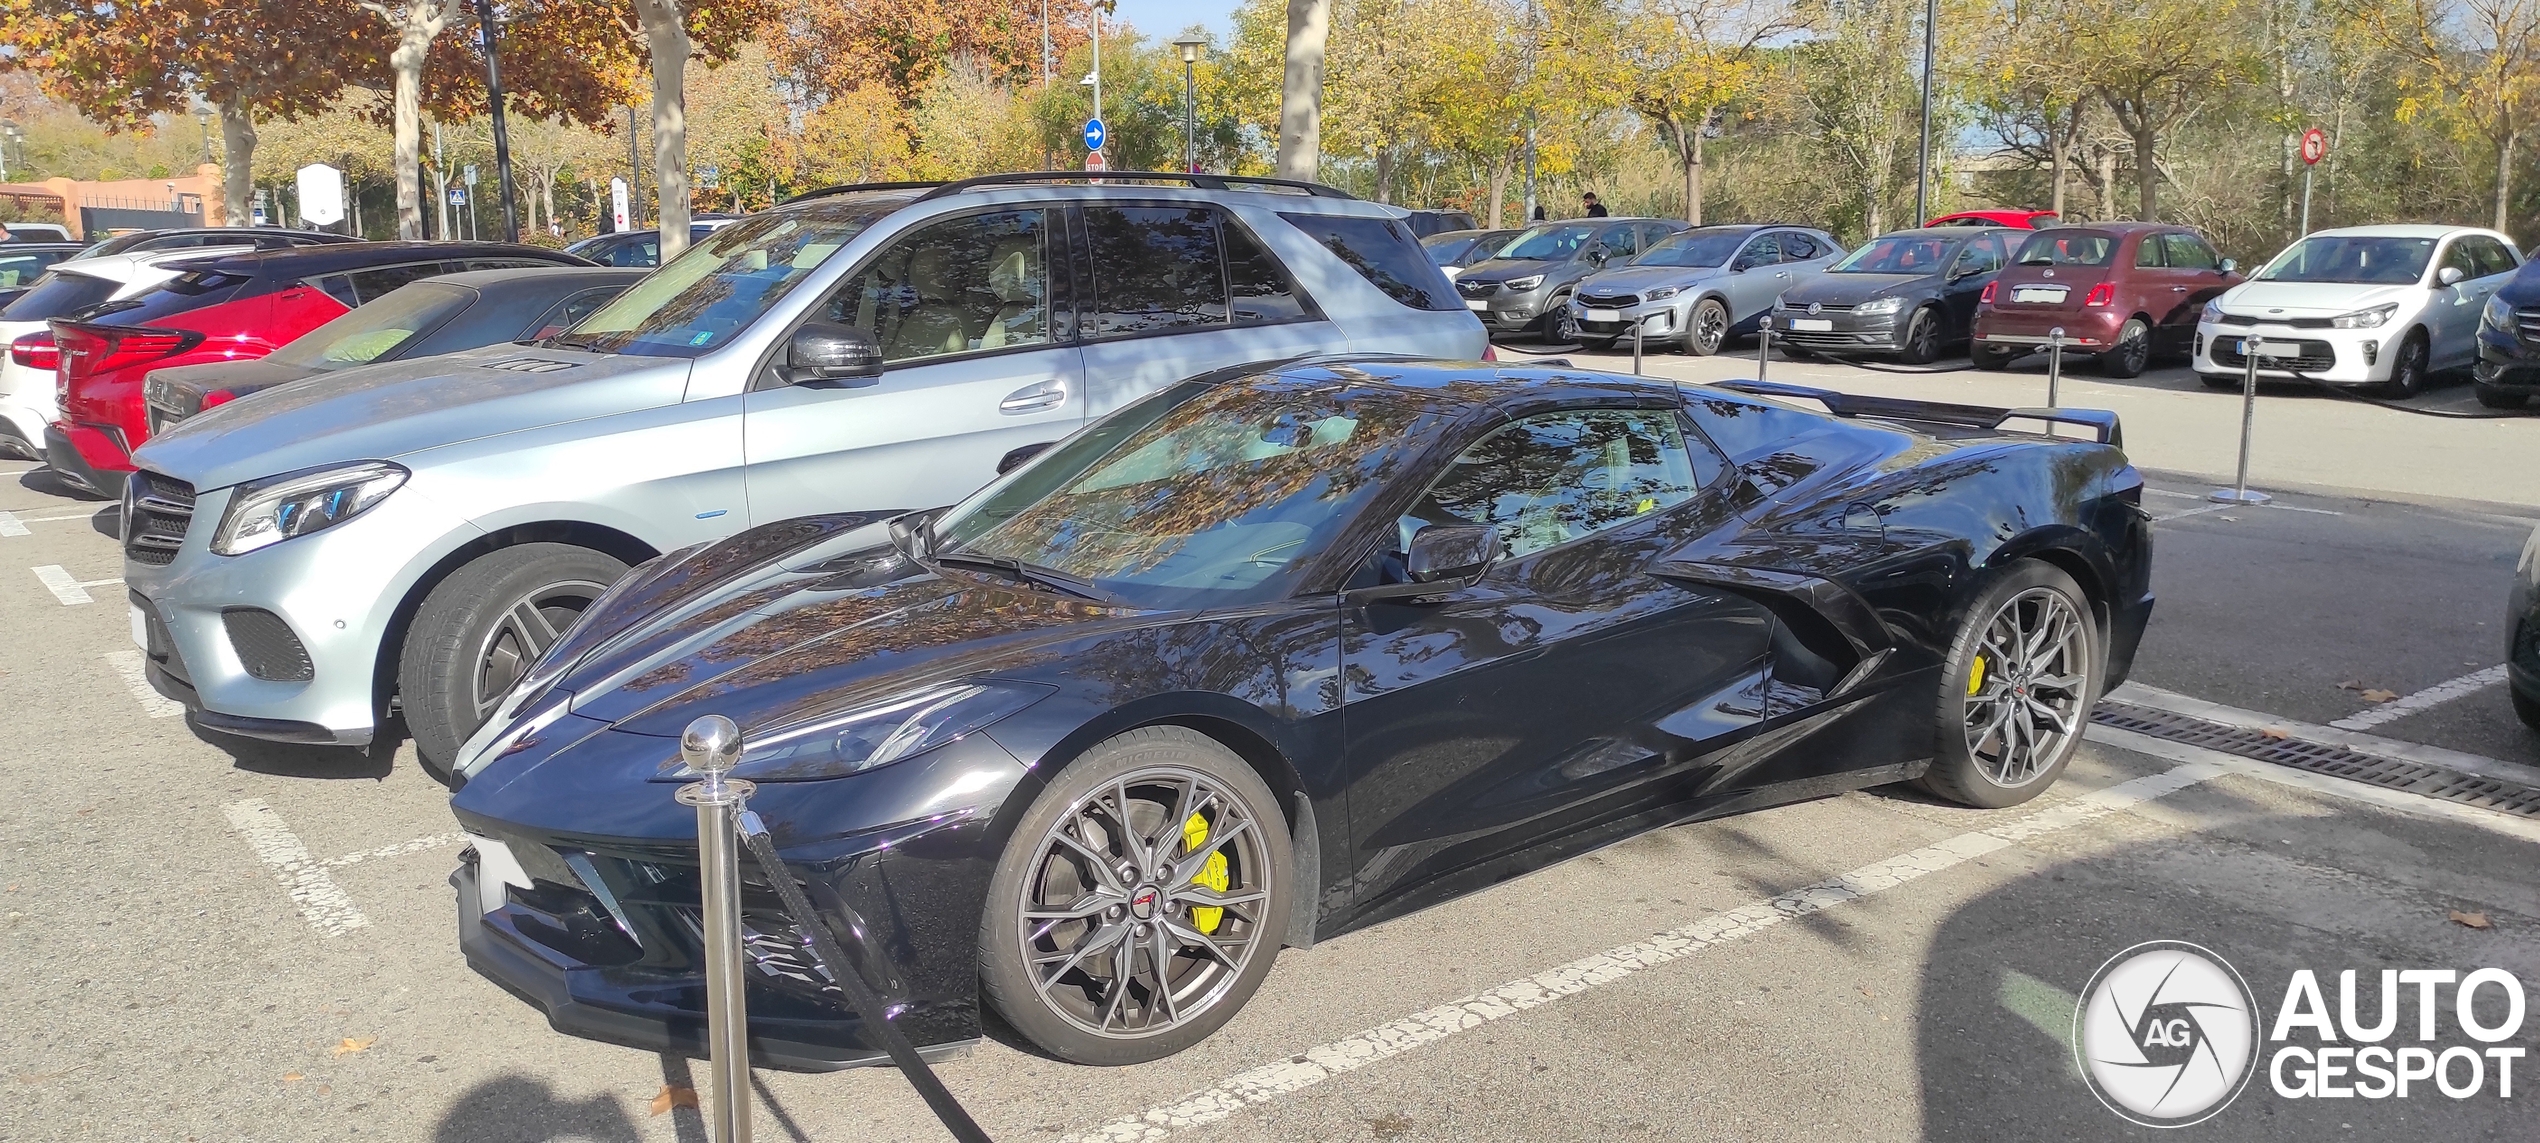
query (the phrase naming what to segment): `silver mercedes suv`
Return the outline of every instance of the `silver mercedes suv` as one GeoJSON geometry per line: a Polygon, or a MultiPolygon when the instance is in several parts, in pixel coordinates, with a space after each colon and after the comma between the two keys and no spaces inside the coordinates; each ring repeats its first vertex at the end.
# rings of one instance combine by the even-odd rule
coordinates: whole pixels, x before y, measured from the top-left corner
{"type": "Polygon", "coordinates": [[[125,505],[125,581],[150,680],[209,730],[287,742],[365,745],[399,712],[427,768],[439,774],[526,667],[631,565],[669,550],[805,514],[916,509],[953,502],[1023,456],[1133,398],[1206,370],[1320,353],[1369,350],[1464,358],[1484,356],[1487,335],[1414,240],[1401,212],[1315,185],[1176,175],[1111,176],[1096,184],[1017,174],[927,186],[850,187],[808,196],[722,229],[561,336],[351,370],[253,395],[193,418],[139,450],[125,505]]]}

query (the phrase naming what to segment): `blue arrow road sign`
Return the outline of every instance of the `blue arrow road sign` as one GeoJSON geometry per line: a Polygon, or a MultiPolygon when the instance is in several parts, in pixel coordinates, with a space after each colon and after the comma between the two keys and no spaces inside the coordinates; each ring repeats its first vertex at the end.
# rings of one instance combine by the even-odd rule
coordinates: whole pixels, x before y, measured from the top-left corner
{"type": "Polygon", "coordinates": [[[1089,150],[1101,150],[1107,136],[1104,124],[1099,118],[1090,118],[1086,123],[1083,130],[1083,138],[1089,150]]]}

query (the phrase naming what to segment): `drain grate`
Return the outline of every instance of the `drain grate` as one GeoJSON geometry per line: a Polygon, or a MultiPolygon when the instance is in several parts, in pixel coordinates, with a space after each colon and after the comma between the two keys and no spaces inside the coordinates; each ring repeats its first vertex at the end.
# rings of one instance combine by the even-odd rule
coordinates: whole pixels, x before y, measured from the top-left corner
{"type": "Polygon", "coordinates": [[[2091,714],[2094,723],[2256,760],[2525,817],[2540,818],[2540,787],[2365,753],[2340,745],[2272,737],[2257,729],[2225,724],[2121,702],[2103,701],[2091,714]]]}

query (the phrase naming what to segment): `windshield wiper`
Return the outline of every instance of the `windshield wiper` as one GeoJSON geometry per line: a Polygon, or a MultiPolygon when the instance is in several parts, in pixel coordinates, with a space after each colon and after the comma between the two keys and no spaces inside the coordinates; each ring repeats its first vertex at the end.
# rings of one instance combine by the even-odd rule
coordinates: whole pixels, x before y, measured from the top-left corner
{"type": "Polygon", "coordinates": [[[1019,582],[1051,589],[1098,602],[1117,602],[1116,597],[1096,587],[1092,581],[1038,565],[1025,563],[1017,558],[965,552],[932,554],[934,563],[985,568],[1000,572],[1019,582]]]}
{"type": "Polygon", "coordinates": [[[577,339],[561,334],[545,339],[544,345],[586,352],[609,353],[614,351],[599,349],[595,339],[577,339]]]}

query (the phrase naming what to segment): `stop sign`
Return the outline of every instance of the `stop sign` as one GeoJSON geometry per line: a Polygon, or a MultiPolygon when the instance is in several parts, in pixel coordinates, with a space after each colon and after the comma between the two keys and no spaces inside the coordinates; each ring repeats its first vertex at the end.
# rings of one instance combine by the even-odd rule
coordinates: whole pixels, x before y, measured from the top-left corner
{"type": "Polygon", "coordinates": [[[2327,143],[2324,131],[2315,126],[2306,130],[2301,138],[2301,157],[2306,164],[2315,165],[2325,157],[2327,143]]]}
{"type": "Polygon", "coordinates": [[[1085,163],[1085,169],[1089,171],[1102,171],[1107,170],[1107,161],[1102,151],[1098,150],[1088,151],[1085,163]]]}

